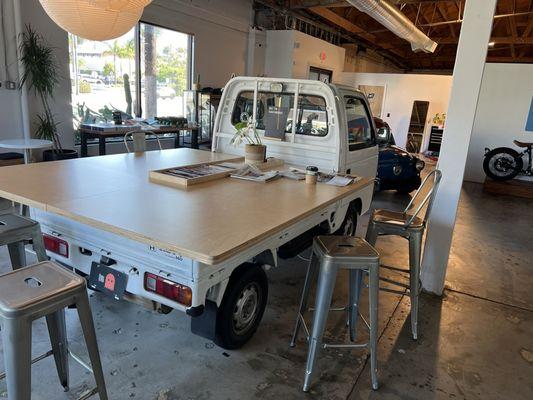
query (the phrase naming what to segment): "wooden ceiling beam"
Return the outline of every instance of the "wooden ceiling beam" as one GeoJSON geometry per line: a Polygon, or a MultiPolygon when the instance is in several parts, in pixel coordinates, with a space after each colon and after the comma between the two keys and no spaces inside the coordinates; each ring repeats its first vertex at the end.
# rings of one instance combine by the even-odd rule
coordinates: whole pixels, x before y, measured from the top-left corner
{"type": "MultiPolygon", "coordinates": [[[[437,11],[444,21],[452,20],[451,19],[446,8],[445,10],[443,4],[439,3],[435,6],[437,6],[437,11]]],[[[448,26],[452,37],[457,37],[456,28],[454,24],[449,24],[448,26]]]]}
{"type": "MultiPolygon", "coordinates": [[[[533,31],[533,16],[529,16],[528,22],[524,30],[522,35],[522,39],[528,39],[533,31]]],[[[527,47],[524,47],[521,52],[520,57],[521,58],[525,57],[526,52],[528,51],[527,47]]]]}
{"type": "MultiPolygon", "coordinates": [[[[366,40],[372,44],[377,46],[383,48],[378,42],[377,37],[358,25],[344,18],[338,14],[329,9],[325,7],[312,7],[308,9],[315,14],[340,27],[345,30],[362,38],[366,40]]],[[[405,53],[398,49],[392,48],[387,50],[396,55],[402,58],[405,58],[405,53]]]]}
{"type": "Polygon", "coordinates": [[[522,37],[525,38],[529,37],[533,31],[533,16],[530,16],[526,27],[523,33],[522,37]]]}
{"type": "Polygon", "coordinates": [[[315,14],[340,27],[351,33],[353,33],[361,37],[370,42],[375,44],[377,40],[376,36],[368,32],[362,28],[331,10],[325,7],[319,7],[312,7],[308,10],[315,14]]]}
{"type": "MultiPolygon", "coordinates": [[[[508,63],[517,62],[516,59],[510,56],[487,56],[487,62],[495,62],[508,63]]],[[[445,62],[454,62],[456,57],[451,55],[449,56],[442,56],[434,57],[433,60],[438,63],[445,62]]],[[[524,63],[533,63],[533,57],[525,57],[518,60],[518,61],[524,63]]],[[[422,57],[417,60],[422,60],[427,57],[422,57]]]]}
{"type": "Polygon", "coordinates": [[[324,7],[342,7],[351,6],[350,4],[344,1],[334,0],[300,0],[298,1],[289,1],[289,8],[294,9],[299,9],[315,7],[319,6],[324,7]]]}
{"type": "MultiPolygon", "coordinates": [[[[294,1],[289,1],[291,9],[298,9],[315,7],[319,6],[329,8],[354,7],[346,1],[332,0],[292,0],[294,1]]],[[[456,0],[388,0],[393,4],[397,5],[408,4],[435,3],[453,2],[456,0]]]]}
{"type": "MultiPolygon", "coordinates": [[[[529,37],[525,38],[519,37],[516,38],[504,36],[505,37],[491,37],[489,42],[494,42],[495,45],[501,44],[514,45],[533,45],[533,37],[529,37]]],[[[398,40],[392,41],[378,41],[377,44],[381,47],[388,50],[406,45],[406,43],[402,41],[398,40]]],[[[457,45],[459,38],[445,37],[432,37],[431,39],[438,43],[440,45],[457,45]]]]}

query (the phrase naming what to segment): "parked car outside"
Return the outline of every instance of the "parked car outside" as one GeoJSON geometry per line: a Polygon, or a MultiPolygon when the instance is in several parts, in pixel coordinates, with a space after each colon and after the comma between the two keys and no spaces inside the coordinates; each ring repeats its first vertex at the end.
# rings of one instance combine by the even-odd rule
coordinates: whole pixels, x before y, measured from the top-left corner
{"type": "Polygon", "coordinates": [[[165,98],[173,99],[176,95],[176,93],[174,89],[170,87],[166,86],[164,87],[158,87],[157,90],[157,96],[162,99],[167,99],[165,98]]]}
{"type": "Polygon", "coordinates": [[[399,147],[395,143],[394,137],[389,125],[384,121],[374,116],[374,120],[377,130],[377,140],[379,147],[379,154],[377,176],[375,187],[375,191],[390,190],[396,190],[398,193],[407,194],[419,188],[421,183],[421,179],[420,174],[425,166],[425,162],[414,155],[399,147]]]}

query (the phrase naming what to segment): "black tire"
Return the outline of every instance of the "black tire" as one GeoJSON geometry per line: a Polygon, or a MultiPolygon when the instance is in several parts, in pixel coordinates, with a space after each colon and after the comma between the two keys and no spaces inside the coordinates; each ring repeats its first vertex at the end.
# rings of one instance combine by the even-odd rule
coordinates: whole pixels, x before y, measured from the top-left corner
{"type": "Polygon", "coordinates": [[[340,227],[334,233],[334,235],[343,236],[355,236],[357,226],[358,214],[355,204],[351,203],[348,208],[346,215],[340,227]]]}
{"type": "Polygon", "coordinates": [[[484,157],[483,168],[487,176],[494,180],[503,181],[513,179],[523,168],[523,160],[518,152],[510,148],[500,147],[487,152],[484,157]]]}
{"type": "Polygon", "coordinates": [[[396,192],[401,195],[407,195],[416,190],[418,188],[416,187],[409,187],[405,188],[397,189],[396,192]]]}
{"type": "Polygon", "coordinates": [[[258,327],[263,315],[267,303],[268,293],[268,282],[266,274],[261,266],[249,263],[245,263],[238,268],[230,278],[224,297],[217,313],[217,317],[215,343],[219,346],[225,349],[237,349],[243,346],[254,334],[258,327]],[[248,310],[251,306],[253,311],[248,310]],[[254,301],[254,294],[256,298],[254,301]]]}

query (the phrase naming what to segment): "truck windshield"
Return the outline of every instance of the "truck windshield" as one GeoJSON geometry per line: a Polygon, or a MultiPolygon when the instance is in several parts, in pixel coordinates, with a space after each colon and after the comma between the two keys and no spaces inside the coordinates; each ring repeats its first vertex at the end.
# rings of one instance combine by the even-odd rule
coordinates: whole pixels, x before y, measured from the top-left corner
{"type": "MultiPolygon", "coordinates": [[[[290,93],[282,93],[260,92],[258,94],[256,116],[256,128],[260,130],[265,130],[265,136],[269,136],[274,137],[278,135],[292,132],[294,98],[294,94],[290,93]]],[[[300,94],[298,97],[298,105],[296,126],[295,133],[301,135],[322,136],[326,136],[328,132],[328,118],[325,98],[312,95],[300,94]]],[[[253,99],[254,95],[253,91],[244,91],[239,94],[234,107],[231,121],[233,125],[243,121],[247,121],[253,117],[253,99]]]]}

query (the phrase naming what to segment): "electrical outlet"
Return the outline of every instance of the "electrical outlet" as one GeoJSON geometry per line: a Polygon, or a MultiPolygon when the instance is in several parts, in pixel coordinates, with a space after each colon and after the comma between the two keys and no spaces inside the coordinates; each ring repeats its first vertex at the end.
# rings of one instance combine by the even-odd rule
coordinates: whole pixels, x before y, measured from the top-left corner
{"type": "Polygon", "coordinates": [[[5,83],[6,89],[11,90],[16,90],[16,82],[10,81],[6,81],[5,83]]]}

